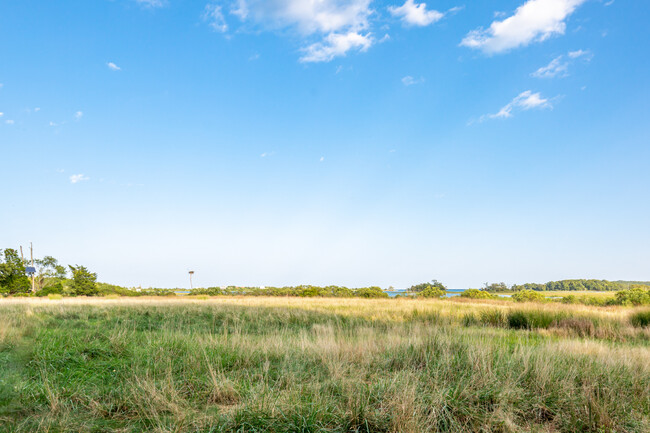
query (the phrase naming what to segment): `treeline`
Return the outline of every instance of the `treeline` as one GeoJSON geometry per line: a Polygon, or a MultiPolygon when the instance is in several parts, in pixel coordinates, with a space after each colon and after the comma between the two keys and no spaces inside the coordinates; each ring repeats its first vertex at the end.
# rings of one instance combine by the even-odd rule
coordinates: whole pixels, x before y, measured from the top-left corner
{"type": "Polygon", "coordinates": [[[504,283],[499,283],[485,284],[485,290],[492,292],[516,292],[524,290],[543,291],[621,291],[640,286],[644,287],[650,285],[650,283],[642,282],[612,281],[591,279],[572,279],[568,280],[553,281],[542,284],[536,283],[516,284],[509,287],[504,283]]]}
{"type": "Polygon", "coordinates": [[[352,289],[341,286],[324,286],[301,285],[297,286],[273,287],[259,288],[261,287],[239,287],[231,286],[223,288],[213,287],[202,289],[196,289],[192,290],[192,295],[202,295],[215,296],[219,295],[234,296],[279,296],[302,297],[334,297],[349,298],[353,297],[372,298],[389,298],[388,294],[379,287],[374,286],[361,288],[352,289]]]}
{"type": "Polygon", "coordinates": [[[33,289],[32,287],[31,274],[28,278],[26,267],[31,264],[21,257],[15,249],[8,248],[0,251],[0,295],[25,296],[46,296],[50,294],[67,294],[77,296],[91,296],[99,294],[97,283],[97,274],[91,272],[84,266],[74,265],[62,266],[54,257],[48,256],[34,260],[33,289]]]}
{"type": "MultiPolygon", "coordinates": [[[[90,271],[85,266],[74,265],[62,266],[54,257],[48,256],[34,260],[35,272],[33,276],[34,288],[26,272],[27,261],[22,258],[15,249],[8,248],[0,251],[0,296],[108,296],[112,295],[133,297],[146,296],[176,296],[181,289],[141,288],[129,288],[97,282],[97,274],[90,271]]],[[[650,286],[642,282],[610,281],[589,279],[556,281],[543,284],[530,283],[508,287],[505,283],[486,283],[483,289],[470,289],[463,292],[460,298],[481,299],[504,299],[493,294],[496,292],[512,292],[511,300],[519,302],[552,302],[575,303],[600,306],[613,305],[650,305],[650,286]],[[542,295],[543,291],[617,291],[614,297],[581,296],[571,295],[552,300],[542,295]]],[[[190,295],[207,296],[284,296],[289,297],[388,298],[388,294],[379,287],[350,288],[332,285],[327,286],[300,285],[280,287],[239,287],[235,286],[200,288],[191,291],[190,295]]],[[[445,297],[447,287],[436,279],[429,282],[414,285],[397,297],[417,298],[421,299],[445,297]]]]}

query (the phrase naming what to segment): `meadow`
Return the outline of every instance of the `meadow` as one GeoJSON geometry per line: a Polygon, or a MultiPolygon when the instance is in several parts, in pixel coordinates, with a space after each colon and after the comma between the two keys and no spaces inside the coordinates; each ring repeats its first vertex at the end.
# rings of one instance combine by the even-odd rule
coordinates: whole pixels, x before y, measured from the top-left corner
{"type": "Polygon", "coordinates": [[[650,312],[648,308],[600,307],[554,303],[517,303],[501,300],[450,299],[446,300],[252,297],[114,298],[7,298],[0,301],[0,432],[419,432],[430,431],[461,432],[650,432],[650,312]]]}

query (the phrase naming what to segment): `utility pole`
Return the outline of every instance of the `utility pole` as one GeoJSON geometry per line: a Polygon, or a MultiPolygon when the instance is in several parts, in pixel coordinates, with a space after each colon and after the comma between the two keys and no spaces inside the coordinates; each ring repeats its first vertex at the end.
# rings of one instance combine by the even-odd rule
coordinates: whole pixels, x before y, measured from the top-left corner
{"type": "Polygon", "coordinates": [[[21,259],[24,263],[23,249],[22,246],[20,246],[21,259]]]}
{"type": "Polygon", "coordinates": [[[194,272],[195,271],[191,270],[187,273],[189,273],[190,283],[190,290],[194,289],[193,288],[192,283],[192,277],[194,273],[194,272]]]}
{"type": "MultiPolygon", "coordinates": [[[[30,247],[31,265],[33,269],[34,267],[33,247],[31,240],[30,243],[30,247]]],[[[31,278],[31,288],[33,294],[35,291],[35,275],[36,274],[32,273],[31,278]]],[[[22,246],[21,249],[22,251],[22,246]]]]}

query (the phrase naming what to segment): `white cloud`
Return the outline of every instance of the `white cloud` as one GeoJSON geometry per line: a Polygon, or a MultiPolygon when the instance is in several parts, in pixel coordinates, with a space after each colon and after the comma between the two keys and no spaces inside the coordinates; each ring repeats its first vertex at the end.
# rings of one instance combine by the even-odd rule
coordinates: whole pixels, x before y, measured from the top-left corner
{"type": "Polygon", "coordinates": [[[167,1],[165,0],[135,0],[138,4],[143,6],[145,7],[154,8],[158,8],[163,7],[167,5],[167,1]]]}
{"type": "Polygon", "coordinates": [[[55,122],[51,121],[50,120],[49,125],[50,127],[54,127],[58,126],[55,122]]]}
{"type": "Polygon", "coordinates": [[[372,44],[373,40],[370,34],[363,35],[355,32],[350,32],[345,34],[333,33],[328,34],[322,41],[313,44],[302,50],[306,53],[300,59],[301,62],[327,62],[338,56],[343,56],[350,50],[355,49],[362,52],[367,50],[372,44]]]}
{"type": "Polygon", "coordinates": [[[270,28],[297,27],[301,33],[305,34],[339,32],[345,29],[350,29],[358,31],[368,27],[368,19],[372,11],[369,6],[372,0],[238,0],[232,11],[243,20],[249,20],[270,28]]]}
{"type": "Polygon", "coordinates": [[[479,49],[488,54],[501,53],[521,46],[525,46],[533,42],[541,42],[554,35],[564,34],[566,28],[565,19],[587,0],[529,0],[518,8],[513,15],[501,21],[494,21],[488,29],[479,29],[469,32],[466,37],[462,40],[461,45],[475,49],[479,49]]]}
{"type": "Polygon", "coordinates": [[[392,6],[388,7],[389,12],[396,17],[400,17],[404,24],[414,26],[427,26],[440,20],[445,14],[435,10],[427,10],[426,3],[421,3],[417,4],[412,0],[406,0],[402,6],[398,7],[392,6]]]}
{"type": "Polygon", "coordinates": [[[579,49],[579,50],[568,52],[568,56],[573,59],[584,57],[588,62],[593,56],[590,51],[586,50],[579,49]]]}
{"type": "Polygon", "coordinates": [[[406,86],[409,86],[422,83],[426,80],[422,77],[418,79],[416,79],[411,76],[406,76],[401,79],[402,83],[406,86]]]}
{"type": "Polygon", "coordinates": [[[71,175],[69,178],[70,182],[73,184],[75,184],[82,181],[86,181],[90,178],[82,174],[77,174],[75,175],[71,175]]]}
{"type": "Polygon", "coordinates": [[[206,5],[202,16],[203,20],[207,22],[214,31],[224,33],[229,29],[222,11],[222,6],[212,3],[206,5]]]}
{"type": "Polygon", "coordinates": [[[539,92],[535,93],[529,90],[528,90],[521,93],[510,102],[499,110],[499,112],[482,116],[479,120],[481,122],[487,119],[503,119],[512,117],[514,112],[519,110],[526,111],[532,109],[536,109],[553,108],[551,102],[547,99],[543,98],[539,92]]]}
{"type": "Polygon", "coordinates": [[[530,75],[537,78],[545,78],[564,77],[569,76],[568,69],[573,60],[583,57],[586,62],[591,61],[592,55],[590,51],[580,50],[576,51],[572,51],[567,54],[569,60],[564,60],[564,56],[561,55],[553,59],[548,65],[541,67],[530,75]]]}
{"type": "Polygon", "coordinates": [[[15,122],[14,120],[10,119],[6,120],[5,123],[9,125],[13,125],[15,122]]]}
{"type": "Polygon", "coordinates": [[[321,156],[319,160],[319,162],[324,162],[325,159],[324,156],[321,156]]]}
{"type": "Polygon", "coordinates": [[[0,117],[4,116],[4,113],[2,112],[0,112],[0,117]]]}
{"type": "Polygon", "coordinates": [[[35,109],[34,107],[34,112],[38,112],[42,109],[40,107],[36,107],[35,109]]]}
{"type": "Polygon", "coordinates": [[[558,56],[551,61],[548,65],[541,67],[531,74],[533,77],[540,78],[553,78],[558,76],[563,77],[568,75],[568,63],[563,61],[562,62],[563,56],[558,56]]]}
{"type": "Polygon", "coordinates": [[[114,71],[119,71],[122,69],[114,63],[112,62],[108,62],[107,65],[108,68],[114,71]]]}
{"type": "Polygon", "coordinates": [[[365,51],[375,42],[369,31],[370,24],[369,19],[373,12],[370,6],[371,0],[232,0],[228,11],[243,21],[268,30],[295,30],[305,41],[306,45],[300,50],[305,54],[300,58],[300,62],[325,62],[344,55],[351,50],[365,51]]]}
{"type": "Polygon", "coordinates": [[[83,112],[81,111],[77,111],[74,115],[75,120],[79,121],[83,116],[83,112]]]}

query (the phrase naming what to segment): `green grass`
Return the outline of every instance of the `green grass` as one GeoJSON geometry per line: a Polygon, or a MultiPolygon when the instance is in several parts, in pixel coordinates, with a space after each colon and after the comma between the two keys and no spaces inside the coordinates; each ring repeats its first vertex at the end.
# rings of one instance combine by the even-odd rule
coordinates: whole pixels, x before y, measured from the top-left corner
{"type": "Polygon", "coordinates": [[[0,432],[334,432],[513,431],[612,431],[641,432],[650,431],[650,329],[631,324],[644,310],[557,305],[534,306],[493,301],[460,302],[410,300],[216,298],[143,300],[17,300],[0,304],[0,432]]]}

